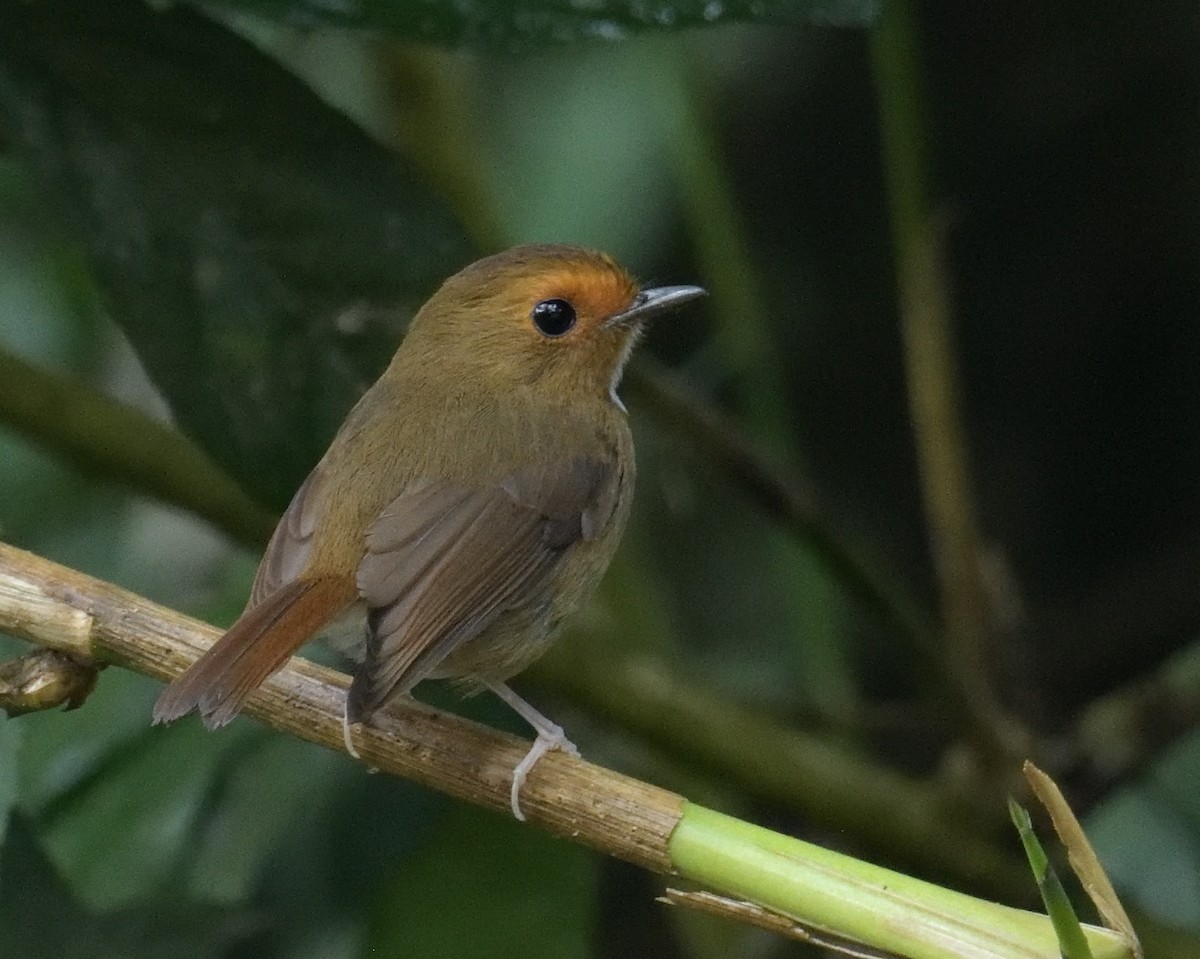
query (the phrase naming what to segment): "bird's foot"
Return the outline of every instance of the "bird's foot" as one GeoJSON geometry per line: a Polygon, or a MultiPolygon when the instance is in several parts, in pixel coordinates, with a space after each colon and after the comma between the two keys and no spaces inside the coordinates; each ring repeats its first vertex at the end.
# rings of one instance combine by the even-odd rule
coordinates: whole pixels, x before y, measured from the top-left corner
{"type": "Polygon", "coordinates": [[[492,682],[487,684],[490,689],[524,718],[537,733],[537,738],[530,750],[513,771],[510,799],[511,808],[516,819],[526,821],[520,806],[519,795],[528,774],[536,764],[547,752],[556,749],[578,758],[580,753],[573,743],[567,739],[562,728],[549,720],[503,683],[492,682]]]}
{"type": "Polygon", "coordinates": [[[548,723],[545,728],[538,728],[538,737],[526,755],[513,770],[510,798],[510,803],[513,814],[518,821],[526,821],[520,806],[519,796],[528,774],[536,764],[547,752],[557,749],[577,758],[581,755],[577,748],[565,735],[561,727],[548,723]]]}
{"type": "Polygon", "coordinates": [[[354,745],[352,735],[352,726],[357,724],[350,722],[348,715],[348,707],[343,712],[342,731],[343,729],[343,740],[347,753],[356,760],[361,760],[361,756],[354,745]]]}

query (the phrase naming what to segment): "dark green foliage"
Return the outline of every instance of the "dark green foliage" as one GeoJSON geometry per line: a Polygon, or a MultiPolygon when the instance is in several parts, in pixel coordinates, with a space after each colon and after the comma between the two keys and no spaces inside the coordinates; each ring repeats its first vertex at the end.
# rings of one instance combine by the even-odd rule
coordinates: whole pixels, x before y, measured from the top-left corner
{"type": "Polygon", "coordinates": [[[186,7],[159,13],[134,0],[114,4],[39,3],[0,7],[0,134],[33,171],[93,263],[106,301],[182,426],[263,502],[282,510],[360,392],[377,376],[400,337],[405,319],[446,276],[473,258],[471,245],[447,207],[400,157],[386,150],[247,42],[186,7]]]}
{"type": "Polygon", "coordinates": [[[12,954],[28,959],[58,959],[68,956],[96,959],[172,959],[181,955],[209,959],[227,955],[231,944],[253,932],[261,923],[246,906],[207,905],[165,896],[124,908],[100,911],[88,908],[77,900],[71,886],[39,847],[34,828],[23,816],[13,818],[0,865],[0,937],[12,954]]]}
{"type": "Polygon", "coordinates": [[[864,26],[878,15],[879,0],[615,0],[476,0],[472,2],[409,2],[405,0],[352,0],[328,2],[317,0],[218,0],[218,8],[274,17],[291,24],[365,28],[428,42],[510,50],[531,49],[548,42],[568,42],[586,40],[616,40],[648,31],[667,31],[690,27],[757,21],[787,24],[814,23],[844,26],[864,26]]]}
{"type": "MultiPolygon", "coordinates": [[[[938,617],[907,404],[868,31],[879,8],[872,0],[577,2],[570,0],[234,0],[206,6],[118,0],[0,0],[0,347],[164,412],[266,506],[281,508],[362,389],[383,367],[415,306],[486,243],[560,239],[607,246],[650,280],[711,285],[710,310],[652,330],[647,347],[787,468],[803,459],[822,523],[853,538],[930,623],[938,617]],[[432,103],[439,122],[405,129],[391,112],[432,103]],[[448,193],[465,167],[488,210],[448,193]],[[406,144],[386,147],[349,114],[406,144]]],[[[1186,660],[1164,671],[1164,657],[1193,645],[1200,623],[1200,507],[1199,248],[1200,90],[1194,10],[1168,2],[1156,20],[1111,3],[1068,9],[1028,1],[983,9],[964,4],[923,7],[930,187],[945,237],[976,493],[1004,619],[991,639],[993,679],[1009,709],[1065,762],[1065,785],[1082,812],[1122,894],[1175,925],[1200,931],[1200,751],[1195,734],[1163,753],[1161,740],[1186,729],[1200,670],[1186,660]],[[1138,677],[1154,680],[1132,714],[1087,712],[1099,696],[1138,677]]],[[[30,956],[420,957],[661,955],[721,959],[784,954],[756,933],[696,923],[647,902],[657,878],[629,876],[575,848],[241,722],[222,732],[147,726],[156,684],[108,668],[85,709],[0,722],[0,955],[30,956]]],[[[957,764],[966,735],[934,661],[863,604],[807,538],[788,531],[691,444],[681,428],[630,389],[641,475],[633,526],[600,602],[570,641],[624,665],[651,651],[684,680],[861,749],[874,762],[932,782],[957,764]]],[[[243,604],[256,557],[112,485],[100,485],[7,433],[0,434],[0,536],[219,623],[243,604]]],[[[836,819],[815,823],[741,795],[725,776],[653,750],[536,689],[591,759],[873,859],[877,852],[836,819]]],[[[438,705],[510,723],[486,698],[466,703],[435,687],[438,705]]],[[[996,832],[1002,788],[971,812],[996,832]]]]}

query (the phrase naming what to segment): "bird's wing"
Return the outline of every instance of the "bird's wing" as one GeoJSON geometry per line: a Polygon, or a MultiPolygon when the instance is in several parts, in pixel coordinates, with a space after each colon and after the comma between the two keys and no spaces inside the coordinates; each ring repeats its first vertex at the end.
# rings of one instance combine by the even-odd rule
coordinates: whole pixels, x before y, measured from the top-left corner
{"type": "Polygon", "coordinates": [[[616,468],[591,458],[575,458],[513,473],[492,487],[474,488],[438,480],[416,481],[384,510],[367,532],[367,552],[357,572],[358,588],[371,611],[366,661],[356,675],[349,699],[348,718],[354,722],[367,717],[395,692],[406,692],[431,673],[447,655],[482,632],[504,611],[546,602],[548,582],[571,545],[597,537],[604,529],[615,509],[619,477],[616,468]]]}
{"type": "Polygon", "coordinates": [[[323,482],[323,474],[319,463],[297,491],[274,531],[259,565],[247,604],[249,610],[296,579],[308,561],[318,520],[318,492],[323,482]]]}

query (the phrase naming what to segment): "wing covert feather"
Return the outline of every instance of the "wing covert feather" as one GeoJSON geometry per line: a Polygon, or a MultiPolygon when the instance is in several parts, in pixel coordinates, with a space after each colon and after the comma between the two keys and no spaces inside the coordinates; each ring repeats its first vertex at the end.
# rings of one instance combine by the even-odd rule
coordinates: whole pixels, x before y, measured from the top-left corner
{"type": "Polygon", "coordinates": [[[577,542],[598,536],[614,512],[618,478],[615,469],[595,459],[577,458],[511,474],[492,487],[472,489],[443,481],[421,480],[390,504],[367,532],[367,553],[358,570],[358,588],[371,611],[367,658],[351,690],[350,713],[352,720],[366,717],[394,693],[406,692],[433,672],[446,656],[484,631],[505,611],[547,603],[551,581],[568,549],[577,542]]]}
{"type": "Polygon", "coordinates": [[[319,463],[300,486],[273,533],[259,565],[246,607],[248,611],[269,596],[295,580],[306,564],[311,553],[314,535],[319,519],[319,490],[323,482],[319,463]]]}

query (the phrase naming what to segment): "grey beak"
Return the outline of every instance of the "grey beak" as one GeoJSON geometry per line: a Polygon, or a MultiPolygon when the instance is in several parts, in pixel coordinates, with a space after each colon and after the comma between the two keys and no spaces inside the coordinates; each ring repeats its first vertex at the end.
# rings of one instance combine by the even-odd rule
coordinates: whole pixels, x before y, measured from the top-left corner
{"type": "Polygon", "coordinates": [[[608,318],[602,326],[609,327],[616,325],[635,325],[653,316],[670,310],[706,295],[707,291],[699,286],[669,286],[641,290],[628,308],[608,318]]]}

